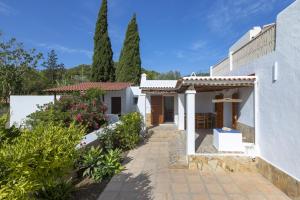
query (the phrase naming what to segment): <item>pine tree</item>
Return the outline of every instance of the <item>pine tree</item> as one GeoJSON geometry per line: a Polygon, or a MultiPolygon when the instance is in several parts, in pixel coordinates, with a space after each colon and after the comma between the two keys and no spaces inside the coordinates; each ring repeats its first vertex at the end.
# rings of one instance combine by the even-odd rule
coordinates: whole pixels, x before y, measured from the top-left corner
{"type": "Polygon", "coordinates": [[[137,84],[139,84],[141,71],[141,66],[140,49],[139,45],[140,39],[138,30],[138,26],[136,20],[136,16],[134,13],[133,17],[128,25],[127,31],[122,50],[120,56],[118,65],[116,71],[116,75],[117,81],[131,82],[137,84]]]}
{"type": "Polygon", "coordinates": [[[47,77],[49,85],[54,86],[55,84],[63,79],[63,77],[65,70],[64,65],[63,63],[59,64],[58,63],[58,59],[55,50],[51,50],[48,54],[48,56],[47,61],[43,64],[45,68],[46,68],[44,72],[46,77],[47,77]]]}
{"type": "Polygon", "coordinates": [[[93,81],[114,81],[115,77],[115,70],[113,60],[113,54],[111,46],[111,44],[108,33],[107,10],[107,0],[102,0],[102,3],[101,8],[99,12],[97,21],[96,26],[94,38],[94,51],[92,68],[91,79],[93,81]]]}

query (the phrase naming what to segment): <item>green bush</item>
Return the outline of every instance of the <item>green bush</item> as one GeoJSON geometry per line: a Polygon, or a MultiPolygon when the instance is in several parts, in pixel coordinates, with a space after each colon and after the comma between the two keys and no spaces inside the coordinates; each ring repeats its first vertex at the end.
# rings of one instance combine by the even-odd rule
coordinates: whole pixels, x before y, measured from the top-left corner
{"type": "Polygon", "coordinates": [[[62,125],[62,124],[66,127],[70,125],[72,121],[70,112],[68,110],[64,110],[64,112],[61,108],[61,104],[63,104],[65,100],[65,98],[64,98],[57,104],[49,103],[38,107],[39,110],[27,116],[26,125],[28,127],[33,127],[33,128],[37,126],[41,123],[51,123],[55,125],[62,125]]]}
{"type": "Polygon", "coordinates": [[[44,188],[50,188],[60,183],[68,176],[74,165],[74,160],[78,157],[78,152],[75,147],[84,135],[84,129],[72,124],[68,128],[49,124],[43,124],[38,125],[31,131],[27,130],[23,130],[19,137],[17,137],[10,143],[6,141],[3,143],[0,149],[0,167],[1,171],[0,176],[0,199],[16,200],[20,199],[24,200],[33,198],[34,194],[44,188]]]}
{"type": "Polygon", "coordinates": [[[121,117],[120,124],[118,124],[115,130],[115,145],[119,148],[123,150],[129,150],[135,148],[138,143],[140,140],[140,135],[142,127],[142,123],[143,121],[142,117],[139,113],[135,112],[124,115],[124,116],[121,117]]]}
{"type": "Polygon", "coordinates": [[[113,150],[108,150],[108,152],[107,153],[103,153],[102,149],[99,147],[93,148],[95,147],[92,147],[83,155],[80,168],[84,169],[83,176],[92,178],[94,180],[98,182],[102,181],[103,179],[111,177],[115,174],[119,173],[120,172],[124,169],[120,162],[121,158],[121,151],[117,149],[113,150]]]}
{"type": "Polygon", "coordinates": [[[9,114],[9,104],[5,103],[1,103],[1,97],[0,100],[0,116],[3,115],[4,115],[7,114],[5,115],[9,114]]]}
{"type": "Polygon", "coordinates": [[[108,152],[110,150],[118,148],[116,145],[116,143],[115,130],[111,129],[112,128],[105,127],[102,134],[98,137],[99,144],[103,150],[104,152],[108,152]]]}
{"type": "Polygon", "coordinates": [[[11,142],[17,137],[21,134],[21,131],[17,128],[13,126],[9,128],[6,127],[7,121],[8,123],[8,119],[7,115],[4,115],[0,117],[0,146],[1,148],[1,144],[5,142],[6,140],[9,144],[11,142]]]}
{"type": "Polygon", "coordinates": [[[62,181],[55,184],[47,187],[48,188],[43,188],[36,192],[35,197],[38,200],[67,200],[71,199],[72,195],[71,194],[74,189],[74,187],[71,183],[66,181],[62,181]]]}

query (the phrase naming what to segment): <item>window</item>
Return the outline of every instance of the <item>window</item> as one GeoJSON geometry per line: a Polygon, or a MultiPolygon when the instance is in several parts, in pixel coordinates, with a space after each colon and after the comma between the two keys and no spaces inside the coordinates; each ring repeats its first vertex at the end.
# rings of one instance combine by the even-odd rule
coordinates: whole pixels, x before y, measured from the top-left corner
{"type": "Polygon", "coordinates": [[[136,105],[137,105],[138,101],[138,97],[134,97],[133,100],[133,104],[136,105]]]}

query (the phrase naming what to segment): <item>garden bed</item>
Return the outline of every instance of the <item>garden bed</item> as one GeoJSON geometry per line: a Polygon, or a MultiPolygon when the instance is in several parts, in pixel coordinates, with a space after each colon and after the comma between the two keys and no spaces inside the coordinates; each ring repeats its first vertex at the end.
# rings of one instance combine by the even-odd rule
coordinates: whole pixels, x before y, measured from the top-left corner
{"type": "MultiPolygon", "coordinates": [[[[100,182],[96,182],[90,178],[89,177],[85,177],[85,178],[78,179],[75,181],[73,183],[75,187],[75,191],[73,192],[72,193],[72,200],[97,200],[101,194],[104,190],[107,185],[110,181],[112,177],[107,179],[105,179],[100,182]]],[[[127,151],[122,153],[122,164],[123,166],[132,160],[128,157],[127,156],[129,152],[129,151],[127,151]]]]}

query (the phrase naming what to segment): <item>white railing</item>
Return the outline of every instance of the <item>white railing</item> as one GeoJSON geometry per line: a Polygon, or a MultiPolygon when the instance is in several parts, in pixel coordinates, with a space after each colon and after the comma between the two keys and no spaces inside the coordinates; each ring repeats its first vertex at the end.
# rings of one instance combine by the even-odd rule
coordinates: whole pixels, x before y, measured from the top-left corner
{"type": "Polygon", "coordinates": [[[265,55],[274,51],[275,50],[276,40],[276,25],[271,25],[268,27],[261,33],[232,54],[232,66],[233,70],[245,65],[246,65],[255,60],[265,55]]]}
{"type": "Polygon", "coordinates": [[[229,60],[228,58],[227,58],[223,60],[217,64],[212,68],[212,72],[213,76],[225,75],[226,73],[230,71],[229,60]]]}

